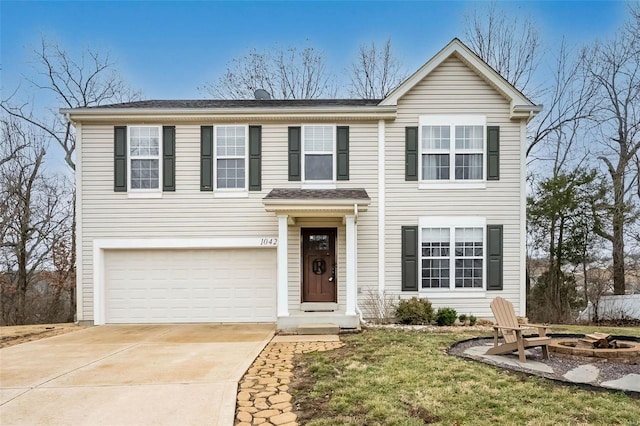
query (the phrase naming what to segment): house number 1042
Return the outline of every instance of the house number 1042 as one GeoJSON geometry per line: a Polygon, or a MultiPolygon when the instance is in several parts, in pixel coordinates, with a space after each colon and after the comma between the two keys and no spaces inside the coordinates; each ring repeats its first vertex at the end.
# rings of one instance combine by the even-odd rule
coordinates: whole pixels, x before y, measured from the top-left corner
{"type": "Polygon", "coordinates": [[[277,238],[261,238],[260,241],[260,246],[277,246],[278,241],[277,238]]]}

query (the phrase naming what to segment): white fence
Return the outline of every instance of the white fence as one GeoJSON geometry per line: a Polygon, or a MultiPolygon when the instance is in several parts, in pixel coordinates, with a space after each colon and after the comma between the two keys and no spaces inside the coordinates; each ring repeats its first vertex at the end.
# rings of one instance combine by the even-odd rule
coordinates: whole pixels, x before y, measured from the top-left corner
{"type": "MultiPolygon", "coordinates": [[[[630,295],[622,295],[602,296],[599,303],[598,310],[598,318],[602,320],[625,319],[640,319],[640,294],[634,294],[630,295]]],[[[594,307],[590,301],[587,307],[579,314],[578,320],[589,321],[593,319],[594,307]]]]}

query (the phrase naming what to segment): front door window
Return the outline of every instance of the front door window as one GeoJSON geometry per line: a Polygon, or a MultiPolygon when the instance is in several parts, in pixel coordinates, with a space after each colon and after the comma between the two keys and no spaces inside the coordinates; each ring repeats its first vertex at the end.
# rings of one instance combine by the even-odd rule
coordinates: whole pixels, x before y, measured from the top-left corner
{"type": "Polygon", "coordinates": [[[336,228],[319,229],[308,228],[302,230],[303,273],[302,294],[302,302],[337,302],[336,260],[335,252],[336,228]]]}

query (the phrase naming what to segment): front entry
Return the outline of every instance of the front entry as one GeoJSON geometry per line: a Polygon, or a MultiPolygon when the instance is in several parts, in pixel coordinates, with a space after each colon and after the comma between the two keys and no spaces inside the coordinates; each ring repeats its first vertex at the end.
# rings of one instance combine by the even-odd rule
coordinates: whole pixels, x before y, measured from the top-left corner
{"type": "Polygon", "coordinates": [[[337,282],[335,246],[337,233],[336,228],[302,228],[302,268],[303,272],[302,295],[302,302],[337,302],[337,282]]]}

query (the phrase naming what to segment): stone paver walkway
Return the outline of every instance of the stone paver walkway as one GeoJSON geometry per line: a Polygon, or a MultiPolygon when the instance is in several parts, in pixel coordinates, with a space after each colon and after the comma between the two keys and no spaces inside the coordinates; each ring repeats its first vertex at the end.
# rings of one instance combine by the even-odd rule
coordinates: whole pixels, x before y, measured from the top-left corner
{"type": "Polygon", "coordinates": [[[265,348],[257,358],[239,383],[237,398],[236,421],[236,426],[250,426],[254,425],[271,426],[297,426],[297,415],[293,413],[292,396],[289,392],[289,386],[293,372],[293,357],[297,354],[319,351],[328,351],[344,346],[339,340],[338,336],[276,336],[265,348]]]}

